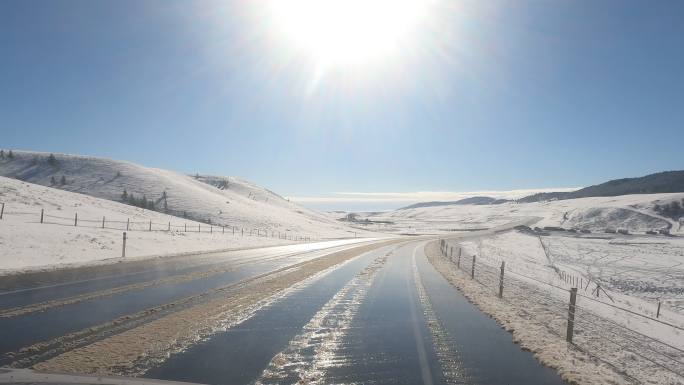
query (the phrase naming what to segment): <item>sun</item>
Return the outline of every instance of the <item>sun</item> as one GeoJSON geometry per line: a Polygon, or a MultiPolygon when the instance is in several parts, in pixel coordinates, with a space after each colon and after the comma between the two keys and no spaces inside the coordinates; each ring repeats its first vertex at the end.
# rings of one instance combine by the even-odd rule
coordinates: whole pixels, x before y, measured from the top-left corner
{"type": "Polygon", "coordinates": [[[422,0],[271,0],[269,6],[271,27],[276,36],[284,40],[286,44],[311,56],[320,64],[327,66],[358,66],[377,60],[386,60],[402,50],[402,44],[416,28],[425,13],[428,1],[422,0]]]}

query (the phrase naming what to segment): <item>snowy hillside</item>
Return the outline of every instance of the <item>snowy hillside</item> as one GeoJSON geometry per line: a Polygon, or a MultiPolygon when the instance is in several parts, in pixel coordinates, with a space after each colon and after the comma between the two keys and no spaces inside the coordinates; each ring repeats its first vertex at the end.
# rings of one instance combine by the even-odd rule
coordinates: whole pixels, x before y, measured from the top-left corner
{"type": "Polygon", "coordinates": [[[0,275],[18,270],[39,269],[109,260],[113,262],[122,257],[122,235],[125,230],[127,234],[126,258],[149,257],[201,251],[208,251],[293,243],[294,241],[262,233],[260,237],[251,228],[242,233],[241,228],[233,235],[232,228],[224,233],[222,229],[156,212],[106,200],[6,178],[0,176],[0,201],[4,206],[0,229],[0,275]],[[41,224],[41,209],[44,216],[41,224]]]}
{"type": "Polygon", "coordinates": [[[454,231],[493,227],[514,221],[527,220],[531,226],[556,226],[569,229],[586,230],[594,232],[602,232],[608,229],[623,229],[633,232],[644,233],[648,231],[668,230],[674,234],[684,233],[679,218],[666,217],[655,211],[655,207],[683,201],[684,193],[664,193],[662,194],[643,194],[612,197],[598,197],[527,203],[508,202],[495,205],[455,205],[413,208],[369,215],[364,217],[379,223],[367,225],[368,229],[397,232],[426,233],[445,233],[454,231]]]}
{"type": "Polygon", "coordinates": [[[290,202],[270,191],[243,180],[232,177],[219,177],[200,175],[190,176],[166,170],[140,166],[129,162],[84,156],[55,154],[53,159],[48,153],[14,151],[12,160],[6,155],[0,162],[0,175],[24,181],[119,202],[124,201],[124,190],[128,200],[132,195],[137,200],[145,199],[153,202],[157,211],[206,223],[254,228],[302,235],[318,238],[353,237],[355,232],[360,235],[358,230],[353,230],[323,215],[290,202]]]}

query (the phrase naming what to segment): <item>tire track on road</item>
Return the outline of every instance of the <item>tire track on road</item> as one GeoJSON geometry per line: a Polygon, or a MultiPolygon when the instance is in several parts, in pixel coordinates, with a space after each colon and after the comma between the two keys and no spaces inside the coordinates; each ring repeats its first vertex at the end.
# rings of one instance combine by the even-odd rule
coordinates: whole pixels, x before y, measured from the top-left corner
{"type": "Polygon", "coordinates": [[[279,384],[285,382],[316,384],[325,383],[324,378],[327,368],[334,364],[341,342],[347,335],[349,329],[378,271],[382,268],[393,250],[378,257],[368,266],[353,278],[321,308],[303,328],[303,332],[292,339],[288,347],[274,357],[255,384],[279,384]]]}
{"type": "Polygon", "coordinates": [[[447,384],[470,384],[469,379],[465,372],[459,352],[455,348],[456,344],[444,328],[436,314],[423,283],[416,261],[416,252],[420,247],[424,247],[424,243],[420,243],[413,251],[411,264],[415,286],[417,291],[420,304],[423,310],[423,314],[432,338],[433,347],[442,371],[443,380],[447,384]]]}

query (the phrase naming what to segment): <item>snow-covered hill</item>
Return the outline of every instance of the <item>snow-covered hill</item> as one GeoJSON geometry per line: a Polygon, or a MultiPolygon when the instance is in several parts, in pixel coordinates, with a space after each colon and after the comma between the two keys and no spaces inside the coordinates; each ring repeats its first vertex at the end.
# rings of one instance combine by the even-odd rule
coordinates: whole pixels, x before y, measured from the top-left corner
{"type": "Polygon", "coordinates": [[[145,167],[133,163],[96,157],[56,154],[52,157],[48,153],[13,151],[13,160],[5,153],[4,159],[0,159],[0,175],[11,178],[95,197],[121,202],[124,192],[139,199],[143,197],[154,202],[157,211],[206,223],[253,228],[296,234],[318,238],[352,237],[359,232],[321,214],[297,205],[268,190],[238,178],[200,175],[190,176],[167,170],[145,167]]]}
{"type": "Polygon", "coordinates": [[[224,233],[217,226],[212,229],[207,225],[120,203],[11,179],[0,176],[0,203],[5,204],[0,225],[0,275],[25,270],[45,269],[109,261],[116,262],[122,255],[122,234],[125,230],[127,234],[126,258],[154,257],[182,253],[285,244],[294,242],[277,236],[259,236],[250,228],[243,236],[241,228],[233,235],[232,228],[224,233]],[[41,224],[41,209],[45,215],[41,224]],[[78,214],[78,226],[73,225],[78,214]],[[169,223],[172,227],[168,232],[169,223]]]}
{"type": "Polygon", "coordinates": [[[385,222],[377,225],[371,224],[366,228],[394,232],[437,233],[445,233],[457,230],[488,228],[523,219],[528,219],[530,225],[543,227],[548,226],[561,227],[569,229],[585,229],[593,232],[622,229],[632,232],[642,232],[669,229],[673,234],[684,233],[681,223],[678,219],[663,216],[655,210],[656,204],[661,206],[675,202],[682,202],[684,193],[663,193],[661,194],[644,194],[609,197],[597,197],[526,203],[507,202],[495,205],[454,205],[427,207],[420,207],[375,214],[360,218],[367,218],[372,221],[385,222]]]}

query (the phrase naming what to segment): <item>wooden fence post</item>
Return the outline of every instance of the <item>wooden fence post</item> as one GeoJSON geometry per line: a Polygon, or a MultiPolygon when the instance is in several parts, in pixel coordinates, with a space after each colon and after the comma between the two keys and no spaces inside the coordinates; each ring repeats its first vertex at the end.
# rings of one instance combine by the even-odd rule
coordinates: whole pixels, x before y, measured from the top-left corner
{"type": "Polygon", "coordinates": [[[5,203],[3,203],[1,204],[0,213],[0,221],[3,217],[5,205],[5,203]]]}
{"type": "Polygon", "coordinates": [[[126,232],[123,232],[123,237],[122,254],[122,258],[125,258],[126,248],[126,241],[127,237],[126,232]]]}
{"type": "Polygon", "coordinates": [[[459,248],[458,258],[457,263],[457,268],[461,269],[460,268],[461,254],[461,249],[459,248]]]}
{"type": "Polygon", "coordinates": [[[152,229],[152,222],[150,219],[149,224],[149,230],[147,231],[151,231],[152,229]]]}
{"type": "Polygon", "coordinates": [[[102,227],[104,230],[105,226],[105,216],[103,216],[102,223],[102,227]]]}
{"type": "Polygon", "coordinates": [[[127,218],[126,230],[128,231],[129,230],[129,226],[130,220],[131,219],[127,218]]]}
{"type": "Polygon", "coordinates": [[[44,220],[44,209],[41,209],[40,223],[42,224],[44,220]]]}
{"type": "Polygon", "coordinates": [[[659,318],[660,311],[661,307],[661,303],[659,299],[657,309],[656,318],[659,318]]]}
{"type": "Polygon", "coordinates": [[[473,255],[472,262],[471,279],[474,279],[475,270],[476,256],[477,255],[473,255]]]}
{"type": "Polygon", "coordinates": [[[74,226],[77,226],[78,217],[77,213],[75,213],[75,217],[74,226]]]}
{"type": "Polygon", "coordinates": [[[168,227],[167,231],[168,231],[172,230],[170,228],[170,220],[168,223],[168,227]]]}
{"type": "Polygon", "coordinates": [[[566,341],[572,343],[573,336],[574,330],[574,322],[576,303],[577,288],[570,288],[570,298],[568,314],[567,325],[566,337],[566,341]]]}
{"type": "Polygon", "coordinates": [[[500,269],[500,273],[499,292],[499,296],[501,299],[503,295],[504,281],[504,275],[505,265],[505,261],[502,261],[500,269]]]}
{"type": "Polygon", "coordinates": [[[213,233],[213,225],[210,225],[210,233],[214,234],[213,233]]]}

